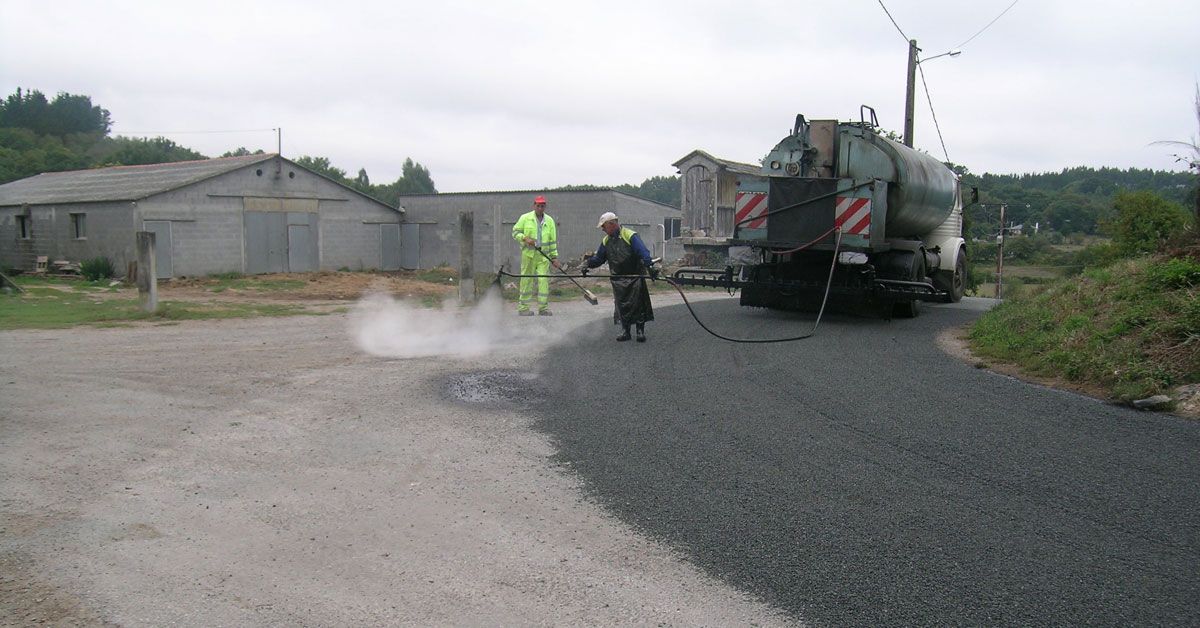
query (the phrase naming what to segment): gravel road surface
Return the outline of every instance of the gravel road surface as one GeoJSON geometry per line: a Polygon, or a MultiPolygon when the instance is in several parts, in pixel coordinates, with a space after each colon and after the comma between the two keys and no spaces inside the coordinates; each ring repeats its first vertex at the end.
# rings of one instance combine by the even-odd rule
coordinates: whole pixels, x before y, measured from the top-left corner
{"type": "MultiPolygon", "coordinates": [[[[487,355],[394,359],[366,353],[355,344],[354,315],[198,322],[124,328],[0,332],[0,625],[328,625],[786,625],[795,620],[700,570],[583,497],[579,477],[555,460],[547,436],[532,430],[528,407],[541,388],[536,376],[543,349],[582,323],[606,318],[612,310],[579,303],[559,304],[556,317],[502,318],[507,341],[487,355]]],[[[588,341],[600,343],[610,330],[593,328],[588,341]]]]}
{"type": "MultiPolygon", "coordinates": [[[[974,319],[986,302],[967,298],[962,304],[927,307],[915,321],[827,316],[815,338],[795,343],[759,345],[725,343],[700,333],[683,308],[657,307],[646,345],[590,339],[614,331],[605,321],[590,324],[577,342],[554,347],[546,357],[548,389],[538,424],[562,452],[555,459],[575,470],[591,497],[639,530],[688,556],[708,573],[743,588],[816,625],[1197,625],[1200,613],[1200,422],[1169,415],[1137,412],[980,370],[937,349],[937,335],[974,319]]],[[[811,327],[811,316],[739,308],[733,300],[712,300],[697,306],[706,323],[726,335],[763,338],[800,335],[811,327]]]]}

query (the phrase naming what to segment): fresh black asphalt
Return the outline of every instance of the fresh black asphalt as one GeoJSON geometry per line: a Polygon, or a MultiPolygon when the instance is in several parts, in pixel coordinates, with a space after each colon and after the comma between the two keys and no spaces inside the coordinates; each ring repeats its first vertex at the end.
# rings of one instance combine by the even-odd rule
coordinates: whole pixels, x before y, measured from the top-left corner
{"type": "MultiPolygon", "coordinates": [[[[625,521],[674,547],[706,571],[816,625],[1195,625],[1200,623],[1200,422],[1121,408],[997,375],[942,353],[934,342],[939,331],[972,321],[980,313],[962,304],[926,307],[918,319],[893,321],[828,314],[814,339],[773,345],[732,344],[704,334],[681,306],[658,308],[646,344],[613,342],[617,329],[602,320],[584,329],[576,342],[553,349],[544,365],[538,427],[553,436],[563,464],[577,472],[593,498],[625,521]]],[[[812,326],[812,316],[737,307],[735,299],[698,303],[704,321],[723,334],[761,338],[799,335],[812,326]]]]}

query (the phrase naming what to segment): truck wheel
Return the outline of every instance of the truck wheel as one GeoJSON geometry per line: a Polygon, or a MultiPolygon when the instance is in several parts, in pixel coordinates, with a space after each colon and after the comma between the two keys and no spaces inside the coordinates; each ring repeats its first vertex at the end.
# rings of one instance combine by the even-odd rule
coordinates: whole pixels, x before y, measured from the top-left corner
{"type": "Polygon", "coordinates": [[[938,271],[934,279],[935,286],[940,290],[947,293],[945,302],[958,303],[965,293],[966,273],[966,260],[964,250],[960,248],[956,256],[955,268],[953,272],[938,271]]]}

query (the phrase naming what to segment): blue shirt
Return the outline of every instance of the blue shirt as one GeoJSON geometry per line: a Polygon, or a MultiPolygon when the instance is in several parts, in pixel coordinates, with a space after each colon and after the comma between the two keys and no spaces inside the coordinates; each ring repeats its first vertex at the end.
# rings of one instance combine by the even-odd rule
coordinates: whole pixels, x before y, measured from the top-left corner
{"type": "MultiPolygon", "coordinates": [[[[646,268],[652,266],[652,258],[650,252],[644,244],[639,234],[634,233],[630,240],[631,247],[635,255],[641,258],[646,268]]],[[[605,246],[602,242],[596,253],[585,261],[585,265],[589,268],[594,268],[606,262],[607,260],[607,251],[605,246]]],[[[611,237],[620,237],[619,233],[611,237]]]]}

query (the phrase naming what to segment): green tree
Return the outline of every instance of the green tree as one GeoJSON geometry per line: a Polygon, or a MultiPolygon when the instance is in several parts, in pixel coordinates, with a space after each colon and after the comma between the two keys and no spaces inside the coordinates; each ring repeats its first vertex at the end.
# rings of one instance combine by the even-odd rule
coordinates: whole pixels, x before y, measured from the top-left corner
{"type": "Polygon", "coordinates": [[[395,189],[398,194],[428,194],[437,193],[436,187],[428,169],[410,158],[406,158],[402,168],[402,175],[395,184],[395,189]]]}
{"type": "Polygon", "coordinates": [[[351,186],[362,193],[370,195],[373,191],[373,187],[365,168],[360,168],[357,175],[353,181],[351,181],[351,186]]]}
{"type": "Polygon", "coordinates": [[[220,156],[221,158],[247,156],[254,155],[265,154],[265,151],[261,149],[251,152],[246,147],[239,147],[232,151],[228,151],[220,156]]]}
{"type": "Polygon", "coordinates": [[[97,165],[105,166],[114,165],[142,165],[208,159],[202,154],[177,144],[171,140],[162,137],[150,138],[134,138],[120,136],[105,140],[97,165]]]}
{"type": "Polygon", "coordinates": [[[1187,211],[1179,204],[1166,200],[1148,191],[1122,192],[1117,194],[1114,204],[1117,213],[1114,220],[1105,224],[1105,229],[1109,232],[1120,251],[1128,256],[1159,251],[1165,242],[1185,230],[1190,222],[1187,211]]]}
{"type": "Polygon", "coordinates": [[[1098,203],[1094,198],[1078,193],[1062,193],[1054,196],[1042,212],[1042,217],[1048,228],[1052,228],[1062,233],[1095,233],[1100,221],[1107,217],[1109,210],[1098,203]]]}
{"type": "Polygon", "coordinates": [[[645,198],[678,208],[681,207],[680,196],[681,192],[679,176],[656,176],[646,179],[639,187],[638,195],[645,198]]]}
{"type": "Polygon", "coordinates": [[[111,122],[108,111],[92,104],[90,97],[63,93],[59,93],[51,103],[42,92],[35,90],[24,92],[19,88],[16,92],[8,96],[0,106],[0,127],[28,129],[39,135],[62,136],[81,133],[94,135],[97,139],[109,133],[111,122]]]}
{"type": "Polygon", "coordinates": [[[93,134],[97,136],[106,136],[111,129],[110,113],[106,110],[93,104],[89,96],[59,93],[50,104],[49,108],[52,119],[56,128],[55,135],[82,134],[93,134]]]}
{"type": "Polygon", "coordinates": [[[305,155],[293,160],[295,163],[306,169],[331,179],[339,183],[347,185],[350,183],[346,176],[346,171],[333,166],[328,158],[324,157],[314,157],[305,155]]]}

